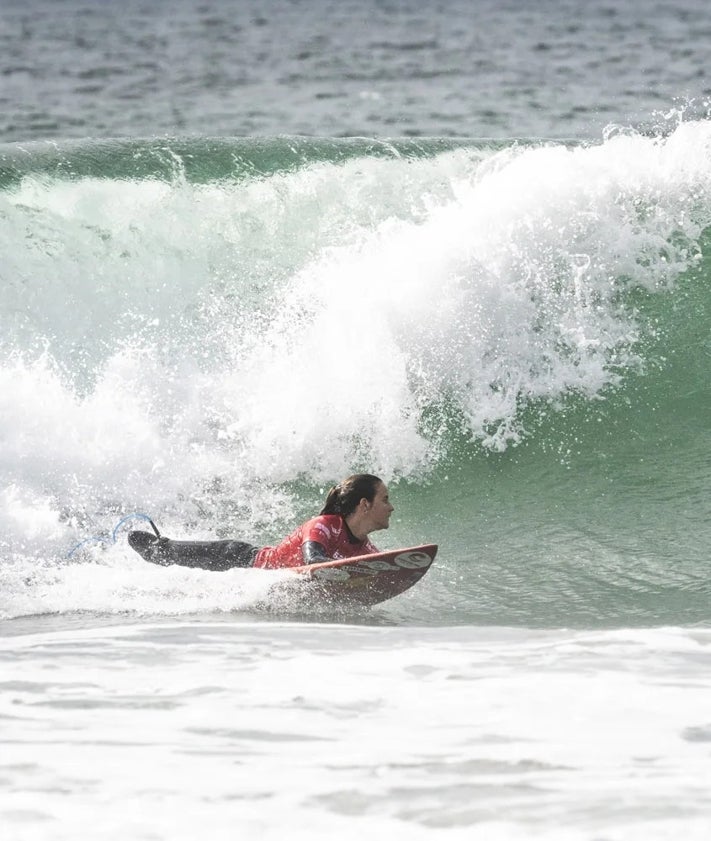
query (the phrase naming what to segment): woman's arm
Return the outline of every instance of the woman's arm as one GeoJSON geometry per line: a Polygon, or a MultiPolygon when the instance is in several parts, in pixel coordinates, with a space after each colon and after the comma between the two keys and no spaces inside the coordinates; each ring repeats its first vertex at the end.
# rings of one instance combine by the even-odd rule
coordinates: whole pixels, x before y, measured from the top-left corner
{"type": "Polygon", "coordinates": [[[319,542],[309,540],[303,543],[301,547],[302,556],[305,564],[309,564],[331,560],[326,551],[325,547],[319,542]]]}

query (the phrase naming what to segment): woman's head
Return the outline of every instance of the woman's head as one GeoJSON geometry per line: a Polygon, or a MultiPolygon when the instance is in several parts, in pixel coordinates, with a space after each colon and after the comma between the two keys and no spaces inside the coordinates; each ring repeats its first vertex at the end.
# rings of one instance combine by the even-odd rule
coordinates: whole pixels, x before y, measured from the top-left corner
{"type": "Polygon", "coordinates": [[[379,487],[383,485],[382,481],[376,476],[368,474],[354,474],[329,490],[321,515],[332,514],[339,514],[345,518],[354,512],[363,498],[372,504],[378,491],[379,487]]]}

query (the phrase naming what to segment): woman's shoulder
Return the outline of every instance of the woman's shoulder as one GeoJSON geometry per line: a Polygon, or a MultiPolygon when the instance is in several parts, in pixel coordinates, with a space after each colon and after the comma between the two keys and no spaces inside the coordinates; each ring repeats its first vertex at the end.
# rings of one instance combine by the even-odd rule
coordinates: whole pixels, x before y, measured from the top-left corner
{"type": "Polygon", "coordinates": [[[343,523],[343,517],[339,514],[321,514],[314,517],[307,521],[304,525],[315,523],[321,523],[321,524],[333,527],[342,527],[343,523]]]}
{"type": "Polygon", "coordinates": [[[327,515],[319,515],[306,522],[302,527],[303,531],[308,533],[315,532],[327,537],[335,537],[339,535],[343,529],[343,518],[339,515],[329,514],[327,515]]]}

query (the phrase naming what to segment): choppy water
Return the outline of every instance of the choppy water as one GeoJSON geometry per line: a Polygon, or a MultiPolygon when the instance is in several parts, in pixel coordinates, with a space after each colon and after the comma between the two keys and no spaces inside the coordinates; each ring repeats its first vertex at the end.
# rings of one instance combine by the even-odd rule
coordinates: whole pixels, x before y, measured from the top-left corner
{"type": "Polygon", "coordinates": [[[108,838],[283,837],[363,836],[603,839],[707,838],[709,826],[709,539],[711,360],[711,125],[705,112],[706,22],[700,4],[464,4],[178,3],[132,4],[8,3],[2,9],[0,200],[0,819],[15,839],[108,838]],[[389,531],[372,535],[382,549],[433,541],[441,547],[435,566],[414,590],[371,611],[308,616],[259,610],[272,575],[255,569],[220,574],[148,566],[129,550],[120,527],[114,542],[76,544],[110,532],[128,513],[145,512],[174,538],[238,537],[267,544],[313,513],[331,482],[362,468],[384,476],[396,508],[389,531]]]}
{"type": "Polygon", "coordinates": [[[628,1],[526,0],[342,0],[200,0],[127,0],[121,4],[75,0],[4,0],[0,14],[0,52],[3,56],[3,83],[0,89],[0,138],[21,142],[31,138],[178,135],[260,135],[299,134],[331,136],[597,137],[607,123],[654,123],[657,110],[665,113],[691,99],[702,113],[711,90],[707,75],[710,27],[702,0],[632,0],[628,1]]]}

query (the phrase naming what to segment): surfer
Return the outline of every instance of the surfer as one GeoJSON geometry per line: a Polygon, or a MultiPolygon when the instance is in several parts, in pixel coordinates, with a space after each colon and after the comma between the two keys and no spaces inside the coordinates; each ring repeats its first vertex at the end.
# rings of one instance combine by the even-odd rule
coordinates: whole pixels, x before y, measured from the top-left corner
{"type": "Polygon", "coordinates": [[[380,550],[368,539],[371,532],[388,528],[393,506],[389,501],[388,488],[378,477],[370,474],[354,474],[329,490],[323,509],[319,515],[303,523],[276,546],[260,548],[246,542],[229,540],[204,542],[188,541],[176,541],[141,531],[133,531],[128,535],[129,544],[148,561],[165,566],[174,564],[217,571],[240,567],[275,569],[376,553],[380,550]]]}

